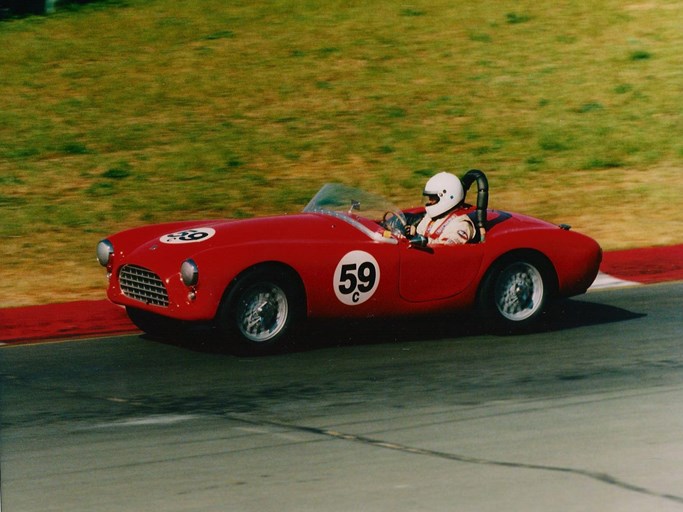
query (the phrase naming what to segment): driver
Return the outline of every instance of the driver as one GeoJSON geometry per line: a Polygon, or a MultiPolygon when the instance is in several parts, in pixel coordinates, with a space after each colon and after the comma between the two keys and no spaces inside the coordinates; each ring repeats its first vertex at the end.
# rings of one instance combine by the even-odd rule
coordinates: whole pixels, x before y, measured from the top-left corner
{"type": "Polygon", "coordinates": [[[410,241],[415,245],[423,246],[439,244],[452,245],[466,243],[475,236],[475,226],[468,216],[460,213],[460,207],[464,200],[464,190],[460,179],[451,173],[442,172],[435,175],[427,181],[423,193],[427,198],[425,207],[426,213],[416,228],[416,236],[410,241]]]}

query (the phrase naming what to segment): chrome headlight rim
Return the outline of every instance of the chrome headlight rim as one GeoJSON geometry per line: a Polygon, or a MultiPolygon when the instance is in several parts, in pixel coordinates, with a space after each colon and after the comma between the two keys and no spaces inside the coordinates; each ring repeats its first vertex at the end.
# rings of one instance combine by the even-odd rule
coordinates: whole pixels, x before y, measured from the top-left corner
{"type": "Polygon", "coordinates": [[[114,252],[114,248],[112,243],[109,240],[105,239],[99,242],[96,249],[97,257],[98,262],[104,267],[107,267],[111,262],[114,252]]]}
{"type": "Polygon", "coordinates": [[[195,261],[191,258],[184,261],[181,265],[180,271],[181,279],[184,284],[189,287],[193,287],[197,285],[199,280],[199,270],[197,265],[195,261]]]}

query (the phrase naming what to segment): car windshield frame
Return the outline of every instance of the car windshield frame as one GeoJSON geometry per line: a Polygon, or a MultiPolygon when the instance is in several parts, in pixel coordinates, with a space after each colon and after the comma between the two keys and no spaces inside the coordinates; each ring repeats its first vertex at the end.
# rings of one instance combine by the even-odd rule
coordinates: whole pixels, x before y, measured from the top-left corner
{"type": "Polygon", "coordinates": [[[384,198],[360,189],[337,183],[327,183],[320,189],[303,210],[304,213],[316,213],[331,216],[348,223],[375,241],[379,242],[396,244],[403,235],[402,231],[396,227],[396,222],[390,226],[383,226],[381,223],[386,213],[390,212],[398,217],[400,225],[405,226],[407,220],[402,210],[384,198]],[[376,230],[369,227],[376,226],[376,230]]]}

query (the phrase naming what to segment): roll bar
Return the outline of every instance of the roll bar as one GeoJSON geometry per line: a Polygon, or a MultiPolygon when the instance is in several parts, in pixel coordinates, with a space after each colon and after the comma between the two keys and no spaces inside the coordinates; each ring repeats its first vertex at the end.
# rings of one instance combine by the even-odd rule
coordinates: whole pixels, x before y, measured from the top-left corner
{"type": "Polygon", "coordinates": [[[487,224],[488,190],[488,181],[485,174],[481,170],[473,169],[466,172],[461,181],[466,194],[473,182],[477,182],[476,222],[480,237],[480,242],[484,242],[487,224]]]}

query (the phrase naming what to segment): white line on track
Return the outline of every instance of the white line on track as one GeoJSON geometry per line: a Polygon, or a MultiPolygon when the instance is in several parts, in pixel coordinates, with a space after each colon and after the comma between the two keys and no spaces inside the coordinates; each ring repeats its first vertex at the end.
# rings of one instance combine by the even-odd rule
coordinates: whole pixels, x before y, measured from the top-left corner
{"type": "Polygon", "coordinates": [[[191,420],[197,418],[197,415],[191,415],[168,414],[164,415],[155,415],[119,421],[113,422],[96,424],[85,428],[88,429],[112,428],[125,427],[151,426],[176,424],[182,422],[191,420]]]}

